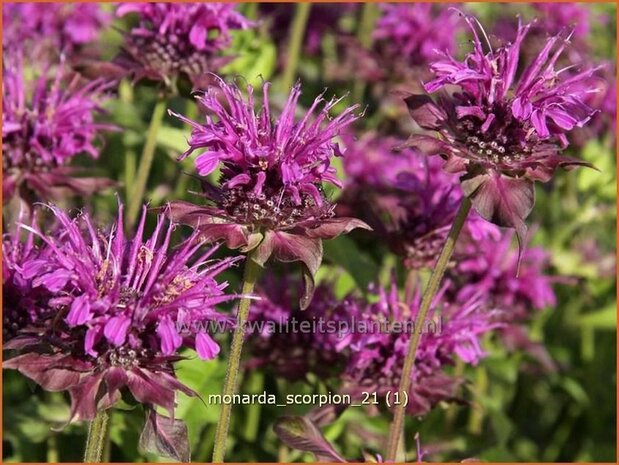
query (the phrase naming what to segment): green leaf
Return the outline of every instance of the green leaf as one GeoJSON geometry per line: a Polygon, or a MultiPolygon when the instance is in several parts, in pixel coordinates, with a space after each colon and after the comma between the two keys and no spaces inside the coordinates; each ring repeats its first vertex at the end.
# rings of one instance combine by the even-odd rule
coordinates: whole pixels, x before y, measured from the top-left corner
{"type": "Polygon", "coordinates": [[[601,310],[585,314],[578,319],[576,323],[577,326],[585,326],[597,329],[611,330],[615,332],[617,325],[616,303],[614,302],[601,310]]]}
{"type": "Polygon", "coordinates": [[[341,236],[334,239],[323,242],[325,255],[325,259],[344,268],[353,278],[360,289],[365,291],[370,283],[374,281],[378,271],[378,267],[375,262],[361,251],[353,240],[346,236],[341,236]]]}
{"type": "Polygon", "coordinates": [[[157,134],[157,143],[159,146],[172,152],[174,158],[183,153],[188,149],[188,140],[190,136],[190,130],[166,126],[161,126],[157,134]]]}
{"type": "Polygon", "coordinates": [[[213,424],[217,422],[221,406],[208,404],[209,395],[221,394],[225,372],[225,362],[220,360],[204,361],[194,356],[194,358],[182,361],[177,364],[177,373],[179,380],[197,393],[199,397],[190,397],[183,395],[178,395],[178,406],[176,410],[176,416],[186,422],[189,434],[189,439],[192,450],[196,447],[204,427],[208,424],[213,424]]]}

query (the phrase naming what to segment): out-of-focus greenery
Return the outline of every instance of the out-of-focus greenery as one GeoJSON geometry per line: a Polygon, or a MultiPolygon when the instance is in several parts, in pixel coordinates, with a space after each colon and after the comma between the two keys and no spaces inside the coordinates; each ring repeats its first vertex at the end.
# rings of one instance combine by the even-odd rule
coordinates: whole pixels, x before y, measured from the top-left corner
{"type": "MultiPolygon", "coordinates": [[[[533,241],[551,251],[553,271],[560,277],[555,287],[558,297],[557,307],[539,312],[530,324],[530,336],[545,347],[559,367],[554,373],[542,372],[525,354],[508,352],[497,339],[487,339],[485,348],[490,355],[477,367],[467,367],[464,374],[471,382],[466,386],[471,405],[439,405],[426,418],[408,418],[406,444],[414,451],[413,433],[419,432],[428,460],[452,461],[473,457],[485,461],[616,461],[616,296],[614,259],[616,242],[616,170],[615,145],[609,138],[590,141],[574,154],[594,164],[600,171],[582,169],[568,176],[560,173],[550,185],[537,188],[537,203],[530,222],[537,225],[533,241]],[[582,251],[593,243],[599,255],[584,261],[582,251]]],[[[46,393],[13,371],[4,371],[4,460],[8,462],[57,460],[81,461],[86,432],[85,424],[65,425],[69,412],[66,396],[59,393],[46,393]]],[[[107,136],[105,150],[96,167],[109,178],[121,180],[120,197],[126,198],[125,190],[132,181],[155,99],[155,88],[122,82],[118,98],[108,102],[108,118],[124,130],[107,136]]],[[[227,461],[311,460],[311,456],[283,448],[272,431],[272,423],[283,414],[305,414],[312,406],[279,407],[255,404],[234,407],[227,461]]],[[[182,173],[193,171],[191,159],[178,164],[176,157],[186,149],[187,128],[169,116],[159,134],[156,159],[148,184],[147,198],[153,208],[171,199],[194,199],[188,191],[199,189],[194,180],[182,173]]],[[[237,57],[224,70],[230,75],[244,76],[248,83],[259,86],[263,79],[273,79],[276,103],[285,97],[277,87],[281,54],[264,25],[252,30],[236,33],[230,54],[237,57]]],[[[326,264],[320,272],[320,278],[337,276],[337,295],[343,295],[354,287],[364,288],[393,263],[389,257],[382,263],[348,236],[325,243],[326,264]]],[[[361,408],[351,408],[324,431],[347,458],[360,458],[363,450],[380,454],[389,419],[386,415],[370,417],[361,408]]],[[[146,456],[136,449],[144,414],[141,407],[124,404],[112,413],[106,461],[161,461],[157,456],[146,456]]],[[[210,461],[219,408],[179,394],[177,416],[188,423],[193,462],[210,461]]],[[[221,340],[224,351],[218,359],[204,363],[188,352],[189,359],[178,364],[178,377],[204,399],[221,391],[225,370],[227,341],[221,340]]],[[[240,392],[303,393],[324,392],[329,388],[316,379],[313,383],[285,383],[259,371],[243,377],[240,392]]],[[[598,57],[612,60],[615,55],[615,4],[598,4],[590,7],[609,18],[604,26],[593,22],[591,43],[598,57]]],[[[330,83],[322,81],[319,61],[303,57],[300,65],[304,83],[304,99],[310,100],[330,83]]],[[[97,195],[87,205],[103,223],[115,214],[118,202],[113,195],[97,195]]],[[[476,3],[465,6],[478,14],[484,23],[491,23],[505,5],[476,3]]],[[[194,102],[186,95],[173,98],[168,107],[183,114],[198,114],[194,102]]],[[[120,43],[118,32],[111,30],[105,36],[111,45],[120,43]]],[[[255,4],[241,6],[251,18],[259,15],[255,4]]],[[[527,4],[512,4],[509,9],[529,14],[527,4]]],[[[238,276],[232,272],[227,274],[232,289],[238,289],[238,276]]],[[[340,83],[331,87],[332,91],[349,90],[340,83]]],[[[342,20],[353,28],[355,18],[347,17],[342,20]]],[[[375,119],[360,128],[368,129],[375,119]]],[[[324,37],[326,48],[331,37],[324,37]]]]}

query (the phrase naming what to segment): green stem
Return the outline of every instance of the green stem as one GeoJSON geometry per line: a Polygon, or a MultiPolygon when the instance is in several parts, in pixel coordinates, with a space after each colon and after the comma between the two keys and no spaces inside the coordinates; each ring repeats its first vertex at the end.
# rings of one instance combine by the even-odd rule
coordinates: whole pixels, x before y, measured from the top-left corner
{"type": "Polygon", "coordinates": [[[52,433],[47,440],[47,463],[58,463],[59,461],[58,445],[56,433],[52,433]]]}
{"type": "MultiPolygon", "coordinates": [[[[237,380],[240,364],[242,349],[245,333],[245,328],[249,313],[250,307],[250,300],[249,295],[253,292],[255,284],[260,273],[261,267],[253,259],[253,254],[251,251],[247,257],[245,263],[242,291],[243,296],[240,302],[237,317],[237,321],[232,341],[226,375],[225,377],[222,398],[229,398],[236,392],[237,380]]],[[[230,422],[232,403],[222,403],[220,415],[215,434],[215,440],[212,463],[223,463],[226,449],[226,443],[230,422]]]]}
{"type": "Polygon", "coordinates": [[[126,218],[126,227],[127,231],[131,231],[135,224],[143,201],[143,197],[153,161],[157,142],[157,134],[162,122],[166,107],[166,103],[165,99],[161,98],[157,102],[153,111],[145,143],[137,172],[137,176],[135,180],[135,184],[128,202],[128,206],[126,218]]]}
{"type": "Polygon", "coordinates": [[[290,41],[287,53],[286,63],[281,83],[283,90],[287,91],[294,83],[297,71],[297,68],[300,56],[303,39],[310,12],[311,3],[297,3],[295,7],[295,12],[289,35],[290,41]]]}
{"type": "MultiPolygon", "coordinates": [[[[454,250],[456,242],[471,208],[471,201],[465,197],[459,208],[445,243],[430,277],[421,302],[420,308],[415,320],[413,333],[405,360],[398,392],[403,399],[407,397],[411,383],[411,376],[416,354],[422,334],[422,329],[433,300],[438,290],[447,266],[454,250]]],[[[395,461],[401,432],[403,428],[406,406],[405,402],[401,402],[395,406],[394,417],[390,427],[386,451],[386,462],[395,461]]]]}
{"type": "Polygon", "coordinates": [[[86,463],[100,463],[106,439],[106,434],[109,417],[107,411],[99,411],[94,420],[90,423],[83,462],[86,463]]]}
{"type": "MultiPolygon", "coordinates": [[[[359,42],[364,48],[369,49],[372,45],[373,39],[372,34],[378,14],[378,9],[376,4],[367,2],[369,3],[364,3],[357,31],[357,38],[359,42]]],[[[353,100],[356,102],[362,101],[365,91],[366,84],[364,80],[357,79],[354,83],[353,90],[353,100]]]]}

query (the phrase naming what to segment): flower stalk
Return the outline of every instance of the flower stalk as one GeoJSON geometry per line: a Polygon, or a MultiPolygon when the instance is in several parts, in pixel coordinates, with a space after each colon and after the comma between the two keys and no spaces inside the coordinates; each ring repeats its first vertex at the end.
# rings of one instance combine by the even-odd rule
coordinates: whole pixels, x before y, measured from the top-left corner
{"type": "MultiPolygon", "coordinates": [[[[412,372],[417,350],[421,339],[421,329],[430,309],[433,300],[436,295],[448,264],[452,255],[459,235],[463,227],[471,207],[471,202],[466,196],[462,201],[443,247],[430,277],[422,299],[419,311],[415,319],[413,335],[410,341],[404,364],[398,391],[401,395],[409,392],[412,372]]],[[[390,427],[386,450],[386,461],[391,462],[395,461],[402,429],[403,429],[406,405],[403,401],[395,406],[394,417],[390,427]]]]}
{"type": "Polygon", "coordinates": [[[135,185],[128,200],[128,204],[126,222],[126,230],[131,231],[135,225],[139,213],[142,205],[142,200],[150,172],[154,158],[155,151],[157,143],[157,135],[162,123],[163,117],[165,113],[166,103],[165,98],[159,98],[155,106],[152,114],[147,136],[140,160],[135,181],[135,185]]]}
{"type": "Polygon", "coordinates": [[[293,85],[296,75],[300,53],[312,3],[300,3],[296,5],[295,13],[290,31],[290,44],[287,51],[286,63],[281,83],[283,89],[287,90],[293,85]]]}
{"type": "Polygon", "coordinates": [[[90,424],[89,427],[83,463],[100,463],[102,458],[107,432],[109,416],[106,411],[99,411],[94,419],[90,424]]]}
{"type": "MultiPolygon", "coordinates": [[[[242,298],[239,304],[236,326],[234,331],[226,374],[223,387],[222,397],[232,396],[236,391],[240,362],[245,333],[244,335],[246,323],[248,319],[250,307],[250,295],[254,290],[255,285],[260,273],[261,267],[253,258],[254,252],[250,252],[246,258],[242,290],[242,298]]],[[[212,463],[223,463],[226,449],[226,443],[230,422],[232,403],[223,403],[218,422],[215,435],[215,440],[212,463]]]]}

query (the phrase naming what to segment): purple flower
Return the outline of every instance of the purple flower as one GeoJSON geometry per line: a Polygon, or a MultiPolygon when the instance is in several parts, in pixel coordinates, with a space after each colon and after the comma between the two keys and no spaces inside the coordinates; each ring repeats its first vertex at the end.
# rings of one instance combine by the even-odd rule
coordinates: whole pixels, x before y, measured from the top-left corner
{"type": "Polygon", "coordinates": [[[435,5],[431,3],[402,3],[400,4],[379,4],[383,15],[378,19],[373,36],[379,47],[383,49],[391,56],[403,61],[409,66],[425,65],[431,60],[437,58],[439,52],[450,53],[454,52],[456,44],[455,33],[458,28],[458,21],[444,5],[435,5]]]}
{"type": "Polygon", "coordinates": [[[3,101],[2,141],[3,155],[3,201],[8,202],[15,194],[30,202],[39,199],[47,199],[65,191],[81,195],[90,194],[113,183],[106,179],[76,177],[79,169],[67,166],[71,159],[80,154],[86,154],[93,158],[99,158],[99,149],[96,142],[101,131],[115,129],[111,126],[95,122],[95,115],[102,112],[101,105],[104,99],[104,94],[109,85],[99,79],[82,85],[78,75],[72,75],[62,62],[57,69],[46,67],[42,72],[35,69],[30,70],[34,75],[25,72],[21,52],[6,52],[3,62],[3,80],[4,84],[3,101]]]}
{"type": "MultiPolygon", "coordinates": [[[[383,239],[393,252],[402,257],[407,268],[416,269],[433,266],[443,246],[450,227],[462,198],[456,177],[442,171],[443,162],[439,159],[429,158],[410,148],[404,148],[396,152],[392,149],[402,143],[397,138],[381,137],[368,132],[357,141],[347,140],[348,153],[343,165],[348,178],[339,207],[342,212],[357,216],[367,222],[383,239]]],[[[469,217],[463,234],[476,240],[481,240],[487,237],[498,237],[498,229],[475,214],[469,217]]]]}
{"type": "Polygon", "coordinates": [[[559,278],[547,275],[550,254],[541,247],[531,247],[523,252],[519,262],[518,254],[509,247],[513,236],[508,234],[499,240],[489,239],[478,243],[470,242],[464,246],[466,254],[454,269],[448,273],[448,277],[459,284],[457,299],[468,299],[475,295],[482,294],[487,302],[494,307],[505,310],[511,321],[520,320],[529,316],[532,309],[539,310],[556,305],[556,298],[552,285],[559,278]]]}
{"type": "Polygon", "coordinates": [[[424,415],[439,401],[454,399],[461,380],[448,375],[443,368],[453,364],[456,356],[466,363],[476,365],[485,355],[480,342],[482,335],[501,325],[493,321],[500,312],[486,308],[479,296],[450,303],[440,293],[433,306],[434,312],[420,328],[413,328],[413,323],[419,308],[421,294],[418,288],[410,302],[401,302],[396,286],[392,285],[390,290],[378,289],[378,302],[362,304],[357,313],[356,329],[349,341],[351,355],[344,375],[345,385],[343,390],[356,396],[363,392],[376,392],[380,398],[398,390],[403,365],[412,331],[423,331],[422,338],[417,352],[407,410],[412,415],[424,415]]]}
{"type": "MultiPolygon", "coordinates": [[[[57,207],[49,206],[58,223],[56,231],[52,234],[24,225],[31,235],[24,245],[5,241],[4,256],[24,255],[17,263],[14,257],[7,261],[12,275],[4,281],[3,290],[5,295],[23,291],[22,303],[30,299],[45,307],[3,348],[16,350],[20,354],[4,362],[4,368],[16,369],[50,391],[69,391],[72,401],[71,420],[91,420],[99,410],[110,408],[125,390],[146,407],[157,405],[173,414],[176,390],[192,395],[196,394],[177,380],[174,373],[174,363],[182,358],[178,353],[181,347],[196,348],[201,357],[210,358],[217,350],[205,351],[200,348],[198,331],[209,321],[226,322],[230,319],[216,310],[215,306],[234,297],[223,293],[226,284],[217,283],[217,275],[236,260],[217,261],[211,258],[215,249],[202,251],[195,234],[173,249],[170,244],[173,229],[160,214],[153,234],[147,239],[143,239],[146,217],[146,208],[134,238],[124,237],[121,206],[116,223],[108,234],[97,228],[85,213],[73,220],[57,207]],[[36,300],[41,293],[47,296],[45,301],[36,300]],[[36,237],[40,245],[32,245],[36,237]]],[[[21,309],[25,313],[37,307],[33,304],[21,309]]]]}
{"type": "Polygon", "coordinates": [[[474,36],[473,51],[460,62],[448,54],[430,66],[437,78],[425,84],[426,91],[432,93],[449,86],[455,86],[459,90],[448,96],[443,92],[436,104],[428,95],[411,95],[406,100],[411,116],[421,128],[439,132],[442,137],[438,138],[427,135],[413,135],[409,143],[431,155],[439,154],[448,161],[444,168],[451,173],[462,173],[461,184],[465,194],[482,217],[499,225],[515,228],[519,241],[523,243],[526,232],[525,220],[534,206],[534,181],[548,182],[558,167],[569,168],[587,163],[560,155],[567,142],[566,134],[574,128],[581,127],[590,119],[594,112],[585,102],[591,89],[582,85],[595,72],[595,68],[579,72],[565,79],[563,70],[555,70],[555,64],[566,44],[565,39],[560,36],[551,37],[534,60],[525,67],[518,79],[520,46],[530,27],[519,25],[517,37],[514,42],[495,50],[490,47],[483,30],[474,17],[464,16],[474,36]]]}
{"type": "Polygon", "coordinates": [[[169,84],[174,82],[180,74],[185,75],[194,83],[206,73],[215,71],[230,59],[219,55],[231,42],[231,30],[247,28],[253,24],[235,10],[235,3],[126,3],[120,5],[116,12],[118,17],[135,12],[138,16],[138,23],[125,35],[124,56],[119,63],[127,63],[139,79],[143,77],[156,80],[164,80],[169,84]]]}
{"type": "Polygon", "coordinates": [[[104,11],[98,3],[29,3],[3,3],[3,47],[5,51],[18,46],[22,46],[25,40],[36,50],[43,47],[56,53],[73,54],[86,44],[97,40],[101,31],[111,20],[111,15],[104,11]]]}
{"type": "Polygon", "coordinates": [[[521,350],[527,353],[548,371],[553,371],[557,366],[543,344],[530,340],[526,325],[534,311],[538,311],[556,306],[557,300],[552,286],[563,279],[559,276],[549,275],[550,254],[540,246],[526,248],[520,257],[518,253],[509,247],[513,237],[509,233],[499,240],[489,239],[477,242],[471,241],[463,245],[464,251],[457,266],[447,271],[447,277],[454,285],[455,292],[451,299],[459,301],[468,299],[475,295],[480,295],[491,307],[503,310],[496,321],[504,324],[497,331],[508,350],[521,350]]]}
{"type": "Polygon", "coordinates": [[[261,298],[252,304],[249,327],[250,331],[247,342],[251,356],[247,363],[249,369],[264,368],[272,370],[276,375],[293,382],[306,379],[307,375],[312,373],[324,380],[339,374],[346,361],[346,355],[341,349],[345,344],[345,336],[338,332],[342,325],[350,326],[350,299],[339,300],[335,296],[330,285],[325,283],[317,286],[313,299],[306,311],[298,312],[298,305],[301,283],[285,276],[270,276],[259,289],[256,294],[261,298]]]}
{"type": "MultiPolygon", "coordinates": [[[[46,288],[33,286],[33,279],[32,268],[24,268],[24,263],[35,264],[40,263],[44,260],[39,249],[34,246],[32,234],[28,236],[26,240],[22,242],[18,233],[4,234],[2,247],[3,283],[3,339],[4,343],[10,340],[39,319],[49,317],[53,312],[47,304],[53,294],[46,288]]],[[[21,213],[20,222],[24,217],[24,212],[21,213]]]]}
{"type": "Polygon", "coordinates": [[[551,2],[549,3],[533,3],[532,5],[536,12],[536,21],[534,27],[550,35],[558,35],[568,29],[572,31],[572,37],[577,40],[584,40],[589,36],[590,12],[589,7],[578,3],[559,3],[551,2]]]}
{"type": "Polygon", "coordinates": [[[340,100],[325,102],[322,96],[316,98],[311,107],[300,121],[295,121],[295,113],[301,92],[299,84],[293,88],[279,118],[274,121],[269,101],[269,82],[264,83],[262,109],[256,114],[253,89],[248,86],[248,98],[244,99],[239,88],[218,78],[220,88],[210,87],[199,100],[207,115],[205,123],[201,124],[175,114],[193,127],[188,150],[181,158],[185,158],[197,150],[201,151],[195,162],[199,176],[206,176],[221,166],[219,187],[203,181],[204,197],[209,205],[201,206],[179,201],[170,204],[169,213],[173,220],[188,224],[200,230],[204,239],[210,241],[225,240],[228,247],[246,252],[256,249],[252,258],[263,266],[271,256],[283,262],[301,261],[308,286],[302,307],[308,303],[313,287],[313,279],[322,259],[322,239],[329,239],[356,228],[367,228],[367,224],[355,219],[334,217],[334,206],[325,196],[320,184],[327,183],[340,186],[331,162],[332,157],[343,155],[334,140],[341,130],[355,120],[354,107],[347,108],[335,118],[329,120],[329,112],[340,100]]]}

